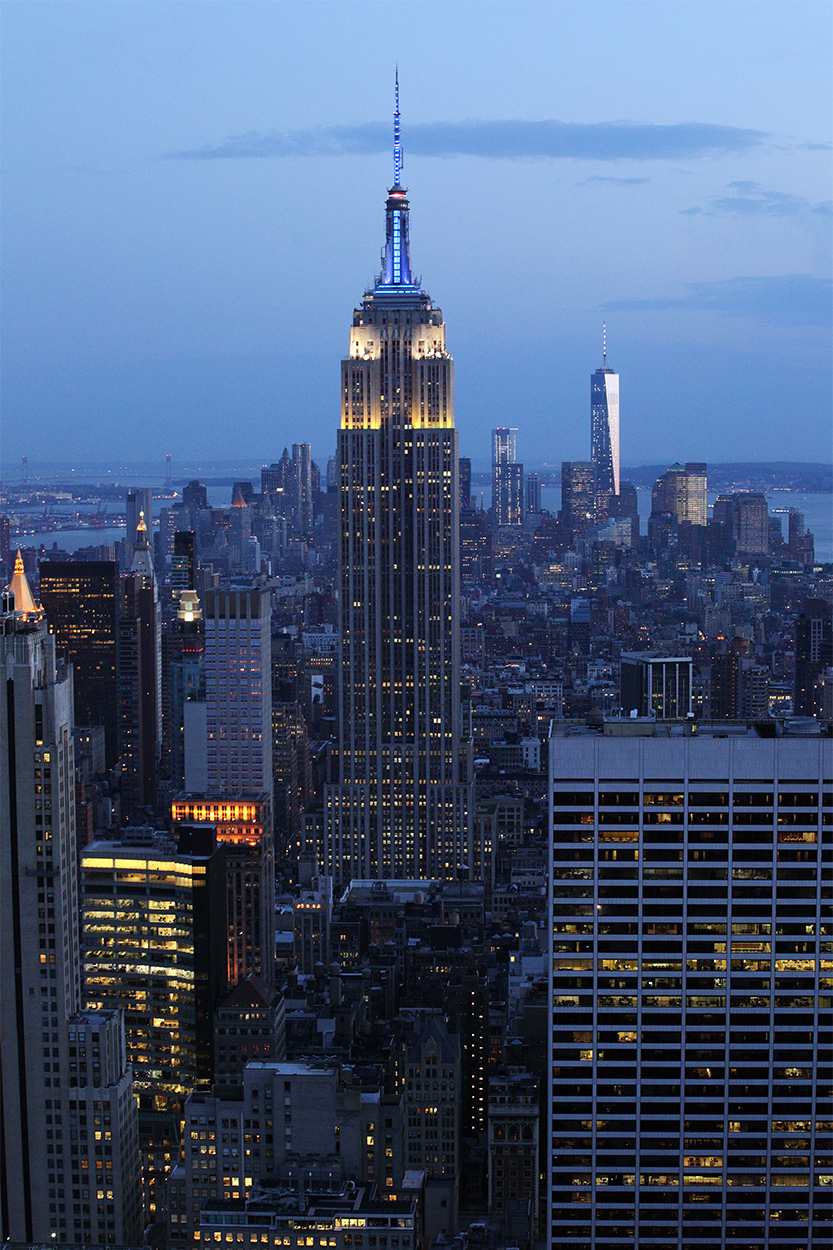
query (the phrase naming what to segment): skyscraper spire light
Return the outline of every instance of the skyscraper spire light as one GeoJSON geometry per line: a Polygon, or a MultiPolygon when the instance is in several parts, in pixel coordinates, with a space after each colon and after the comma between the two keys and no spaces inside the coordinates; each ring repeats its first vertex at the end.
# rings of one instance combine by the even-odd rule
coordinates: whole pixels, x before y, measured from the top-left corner
{"type": "Polygon", "coordinates": [[[400,120],[398,66],[397,65],[395,77],[395,101],[394,124],[394,186],[398,188],[401,184],[402,160],[402,153],[400,120]]]}
{"type": "Polygon", "coordinates": [[[409,206],[405,189],[401,186],[402,166],[402,153],[399,99],[398,67],[395,82],[394,141],[393,147],[394,169],[394,182],[389,190],[386,205],[386,241],[382,259],[382,271],[375,285],[375,291],[382,294],[384,288],[394,287],[399,295],[403,287],[418,288],[411,275],[409,252],[409,206]]]}

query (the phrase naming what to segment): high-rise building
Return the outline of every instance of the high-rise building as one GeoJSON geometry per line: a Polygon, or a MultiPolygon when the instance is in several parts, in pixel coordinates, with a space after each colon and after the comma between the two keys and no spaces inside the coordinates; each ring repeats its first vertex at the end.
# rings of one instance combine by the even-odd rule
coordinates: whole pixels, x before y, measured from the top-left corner
{"type": "Polygon", "coordinates": [[[638,549],[640,537],[640,521],[638,509],[638,498],[636,488],[630,481],[620,481],[619,493],[608,500],[608,517],[612,519],[629,519],[631,523],[631,533],[630,546],[638,549]]]}
{"type": "Polygon", "coordinates": [[[601,504],[600,515],[606,515],[605,503],[609,497],[619,494],[620,467],[619,422],[619,375],[606,366],[606,328],[603,343],[603,364],[591,376],[591,460],[595,469],[596,491],[601,504]]]}
{"type": "Polygon", "coordinates": [[[144,518],[146,527],[152,525],[152,505],[153,493],[151,488],[136,488],[126,491],[126,564],[132,560],[133,550],[137,540],[140,517],[144,518]]]}
{"type": "Polygon", "coordinates": [[[495,526],[520,525],[523,519],[523,466],[517,460],[517,429],[503,427],[492,430],[492,507],[495,526]]]}
{"type": "Polygon", "coordinates": [[[196,583],[196,536],[193,530],[179,530],[174,533],[173,550],[171,565],[170,584],[175,600],[179,599],[181,592],[185,590],[194,590],[196,583]]]}
{"type": "Polygon", "coordinates": [[[269,985],[274,981],[275,930],[274,893],[275,872],[271,810],[268,796],[264,794],[217,798],[182,794],[173,799],[171,812],[174,828],[183,832],[189,827],[210,825],[214,830],[218,847],[224,849],[226,891],[225,908],[227,920],[226,953],[226,985],[231,988],[246,976],[256,975],[269,985]]]}
{"type": "MultiPolygon", "coordinates": [[[[164,635],[163,658],[163,757],[172,792],[176,794],[185,787],[185,733],[186,705],[198,703],[203,711],[205,700],[205,649],[204,626],[200,604],[195,591],[182,590],[176,618],[170,623],[164,635]]],[[[200,747],[205,751],[205,733],[202,732],[200,747]]]]}
{"type": "Polygon", "coordinates": [[[119,756],[122,769],[122,813],[129,816],[136,808],[155,805],[162,740],[162,667],[161,608],[144,518],[140,515],[131,571],[122,581],[122,614],[118,624],[118,680],[119,756]]]}
{"type": "Polygon", "coordinates": [[[551,1089],[549,1133],[550,1244],[553,1248],[650,1247],[820,1247],[830,1241],[829,1163],[833,1149],[829,1049],[833,1017],[828,982],[828,907],[822,885],[832,833],[823,816],[833,798],[833,757],[828,736],[762,736],[741,726],[674,738],[664,726],[607,721],[603,734],[574,725],[555,725],[550,744],[552,882],[551,1089]]]}
{"type": "Polygon", "coordinates": [[[541,512],[541,484],[538,472],[529,472],[526,476],[526,510],[527,514],[537,514],[541,512]]]}
{"type": "Polygon", "coordinates": [[[708,518],[707,513],[707,464],[700,462],[687,462],[685,464],[686,492],[686,509],[685,516],[679,519],[688,521],[697,526],[706,526],[708,518]]]}
{"type": "Polygon", "coordinates": [[[115,764],[118,752],[117,652],[120,589],[118,564],[114,562],[45,561],[40,564],[40,586],[41,600],[50,632],[55,635],[57,650],[72,662],[74,672],[75,724],[84,727],[103,725],[105,733],[106,766],[111,769],[115,764]]]}
{"type": "Polygon", "coordinates": [[[0,514],[0,560],[3,563],[5,570],[9,570],[11,563],[11,518],[6,514],[0,514]]]}
{"type": "Polygon", "coordinates": [[[182,496],[182,503],[189,509],[198,511],[208,509],[207,493],[207,489],[204,484],[200,483],[198,479],[192,479],[183,487],[182,496]]]}
{"type": "Polygon", "coordinates": [[[401,180],[398,86],[394,144],[394,179],[386,204],[386,237],[382,272],[353,315],[348,358],[342,363],[342,412],[338,449],[341,499],[339,561],[339,783],[327,790],[330,872],[338,878],[449,877],[471,862],[470,745],[463,737],[460,694],[459,498],[457,433],[454,426],[453,361],[446,348],[443,315],[412,277],[409,252],[409,204],[401,180]]]}
{"type": "Polygon", "coordinates": [[[3,1240],[27,1244],[136,1242],[141,1233],[139,1140],[131,1079],[126,1063],[122,1021],[118,1013],[81,1011],[71,671],[55,660],[55,642],[39,613],[16,612],[8,595],[0,603],[0,660],[5,678],[0,710],[0,877],[3,881],[0,930],[3,957],[0,973],[0,1209],[3,1240]]]}
{"type": "Polygon", "coordinates": [[[288,449],[284,448],[280,461],[272,463],[268,466],[263,466],[261,473],[261,488],[264,495],[268,494],[277,515],[286,518],[290,517],[292,506],[292,495],[293,467],[289,455],[288,449]]]}
{"type": "Polygon", "coordinates": [[[592,462],[562,462],[561,484],[562,500],[562,517],[564,525],[573,539],[584,534],[593,523],[595,514],[595,467],[592,462]]]}
{"type": "Polygon", "coordinates": [[[207,791],[219,795],[233,796],[242,793],[268,793],[271,806],[272,796],[271,687],[271,635],[269,594],[256,589],[218,589],[207,591],[204,608],[207,736],[207,791]]]}
{"type": "Polygon", "coordinates": [[[86,992],[90,1006],[98,1010],[123,1010],[128,1058],[132,1065],[135,1089],[143,1110],[178,1109],[198,1082],[211,1082],[213,1069],[213,1014],[226,985],[226,925],[224,852],[217,852],[213,830],[207,829],[200,835],[187,835],[178,842],[133,831],[134,842],[93,842],[84,847],[81,864],[85,945],[84,959],[86,992]]]}
{"type": "Polygon", "coordinates": [[[822,715],[822,688],[820,680],[826,669],[833,665],[833,615],[830,603],[821,599],[807,599],[796,621],[795,632],[795,673],[793,710],[797,715],[818,716],[822,715]]]}
{"type": "Polygon", "coordinates": [[[769,555],[769,536],[768,509],[765,495],[761,492],[743,491],[736,494],[738,514],[738,527],[736,550],[739,555],[752,556],[769,555]]]}
{"type": "Polygon", "coordinates": [[[313,484],[311,448],[310,443],[293,443],[292,448],[292,467],[293,471],[292,488],[292,523],[297,532],[307,538],[313,537],[313,484]]]}
{"type": "Polygon", "coordinates": [[[459,457],[459,485],[460,505],[461,513],[472,510],[472,477],[471,462],[470,458],[459,457]]]}

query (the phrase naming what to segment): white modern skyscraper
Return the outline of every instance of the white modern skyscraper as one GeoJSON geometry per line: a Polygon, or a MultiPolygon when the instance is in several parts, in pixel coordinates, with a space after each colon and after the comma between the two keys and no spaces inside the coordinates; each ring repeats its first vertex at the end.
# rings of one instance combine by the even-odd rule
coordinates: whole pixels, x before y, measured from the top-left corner
{"type": "Polygon", "coordinates": [[[209,794],[231,797],[241,794],[268,794],[271,808],[273,789],[271,723],[271,638],[269,593],[254,589],[219,589],[207,591],[204,608],[205,634],[205,678],[207,734],[206,787],[209,794]]]}
{"type": "Polygon", "coordinates": [[[461,864],[471,863],[470,744],[463,741],[460,695],[459,629],[460,625],[458,443],[454,422],[453,361],[446,348],[443,315],[411,275],[408,241],[408,201],[402,184],[397,85],[394,144],[394,179],[386,204],[386,236],[382,272],[353,315],[348,356],[342,363],[342,412],[338,443],[340,506],[339,585],[339,784],[327,789],[329,870],[337,878],[453,877],[461,864]]]}
{"type": "Polygon", "coordinates": [[[603,345],[603,365],[591,375],[591,459],[595,467],[597,499],[619,494],[620,472],[619,415],[619,375],[606,366],[606,330],[603,345]]]}
{"type": "Polygon", "coordinates": [[[0,600],[0,663],[4,676],[0,713],[0,966],[0,1211],[3,1240],[21,1243],[129,1243],[141,1236],[140,1165],[137,1117],[120,1013],[81,1011],[71,671],[56,664],[55,643],[40,612],[14,612],[10,596],[0,600]]]}

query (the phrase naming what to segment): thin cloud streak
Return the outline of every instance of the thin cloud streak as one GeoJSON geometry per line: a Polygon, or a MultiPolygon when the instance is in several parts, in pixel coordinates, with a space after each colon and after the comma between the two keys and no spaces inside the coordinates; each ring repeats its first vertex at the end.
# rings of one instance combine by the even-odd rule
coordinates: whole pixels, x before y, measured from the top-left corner
{"type": "Polygon", "coordinates": [[[676,298],[617,300],[606,305],[609,310],[635,312],[675,309],[714,311],[733,316],[749,317],[762,324],[784,327],[830,326],[833,322],[833,281],[808,274],[779,276],[739,277],[721,281],[686,284],[687,295],[676,298]]]}
{"type": "Polygon", "coordinates": [[[795,216],[809,211],[827,216],[831,211],[830,202],[824,202],[814,205],[806,198],[783,192],[767,190],[755,181],[736,181],[728,184],[727,191],[732,193],[712,198],[709,202],[710,208],[691,207],[680,211],[685,215],[703,214],[707,216],[736,215],[795,216]]]}
{"type": "Polygon", "coordinates": [[[605,184],[622,186],[635,185],[643,185],[648,183],[650,179],[646,177],[620,177],[609,175],[605,176],[601,175],[591,175],[576,186],[587,186],[597,184],[605,184]]]}
{"type": "MultiPolygon", "coordinates": [[[[661,160],[672,160],[742,153],[762,146],[769,136],[761,131],[693,122],[668,125],[629,122],[567,123],[555,120],[533,121],[512,120],[476,121],[409,124],[406,134],[406,154],[425,156],[475,156],[498,159],[661,160]]],[[[218,143],[164,154],[163,159],[201,160],[351,155],[374,155],[388,151],[392,141],[389,126],[370,123],[351,126],[336,126],[294,131],[253,132],[227,138],[218,143]]]]}

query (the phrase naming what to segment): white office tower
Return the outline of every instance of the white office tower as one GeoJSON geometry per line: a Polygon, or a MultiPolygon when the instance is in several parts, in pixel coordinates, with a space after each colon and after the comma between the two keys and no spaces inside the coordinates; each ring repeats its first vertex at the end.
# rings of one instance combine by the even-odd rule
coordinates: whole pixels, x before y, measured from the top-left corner
{"type": "Polygon", "coordinates": [[[121,1015],[81,1012],[72,712],[72,671],[56,664],[54,641],[39,611],[15,612],[12,597],[4,595],[0,608],[0,666],[3,676],[0,719],[0,948],[0,1206],[3,1239],[21,1243],[69,1243],[126,1244],[140,1237],[140,1166],[137,1119],[130,1072],[126,1065],[121,1015]]]}
{"type": "Polygon", "coordinates": [[[699,725],[696,734],[639,718],[606,722],[601,730],[557,724],[550,740],[552,964],[551,996],[550,1245],[558,1250],[635,1246],[643,1250],[800,1247],[817,1250],[832,1243],[833,1141],[831,1073],[833,942],[829,885],[833,832],[833,750],[818,724],[800,721],[776,738],[724,722],[713,734],[699,725]]]}
{"type": "Polygon", "coordinates": [[[595,488],[597,500],[608,500],[610,496],[619,494],[620,476],[619,399],[619,375],[606,366],[606,329],[603,344],[603,365],[591,375],[591,460],[595,469],[595,488]]]}

